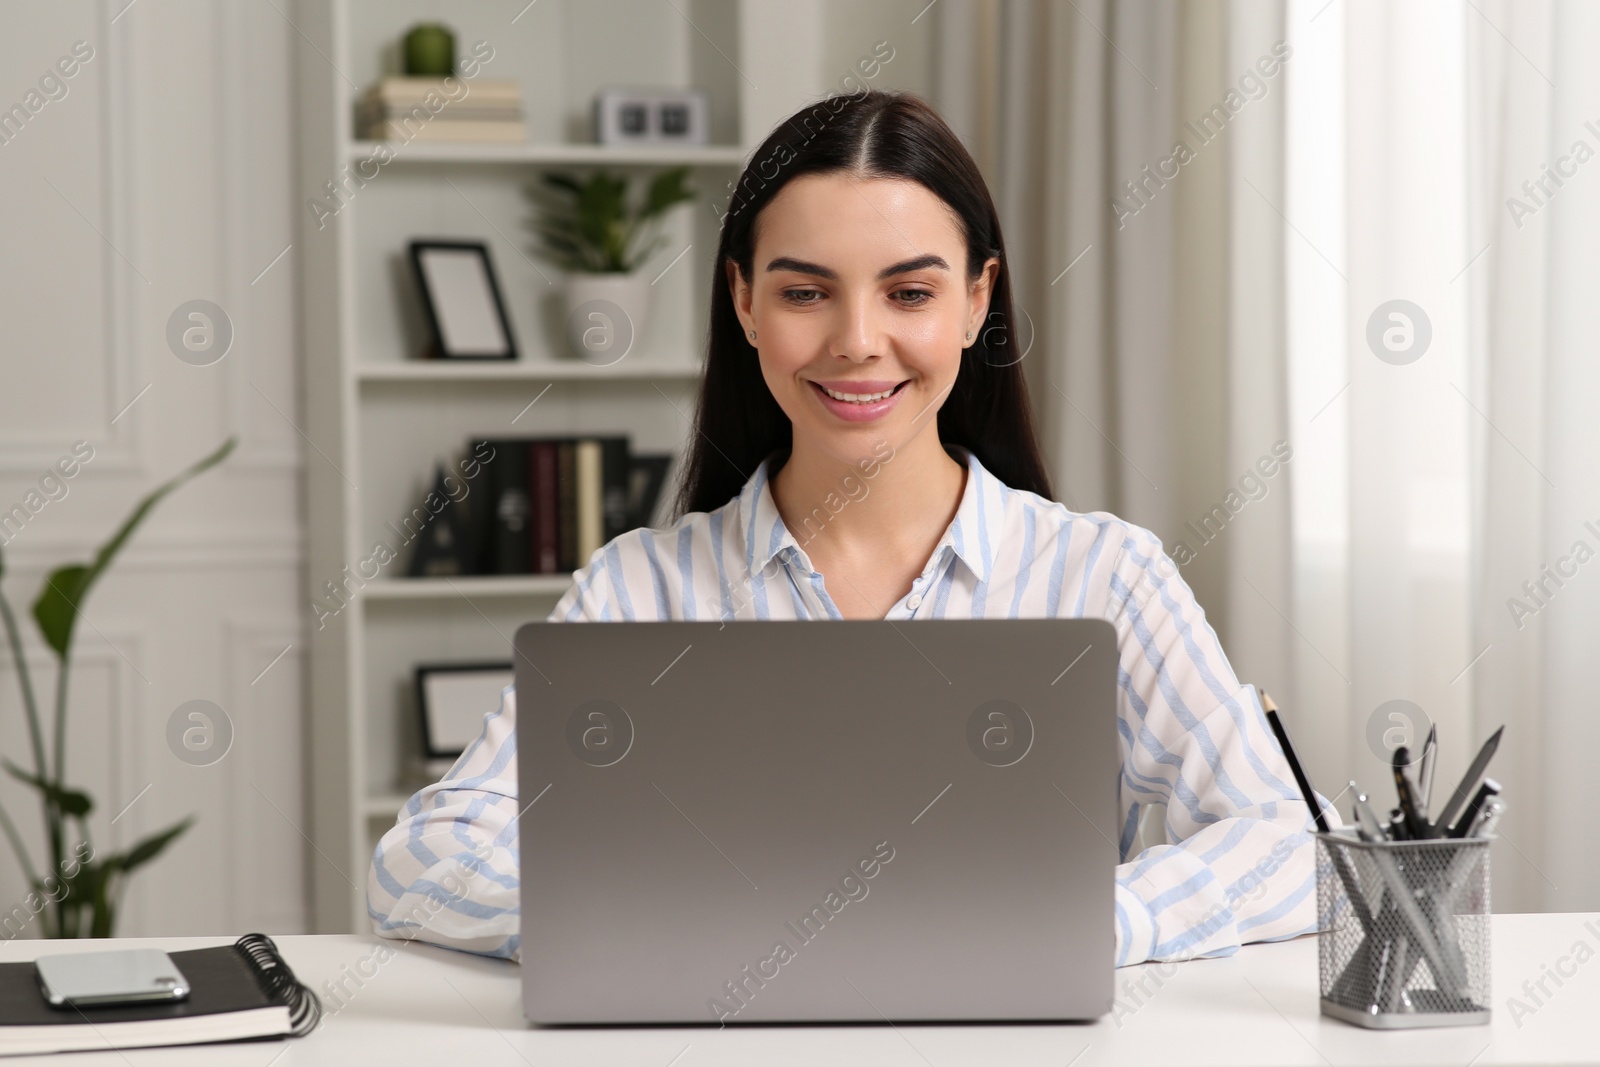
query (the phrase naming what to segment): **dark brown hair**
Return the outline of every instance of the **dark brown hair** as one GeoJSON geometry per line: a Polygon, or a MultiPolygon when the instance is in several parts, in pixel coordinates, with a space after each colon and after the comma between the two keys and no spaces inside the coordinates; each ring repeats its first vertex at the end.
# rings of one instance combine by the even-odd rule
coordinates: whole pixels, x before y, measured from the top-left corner
{"type": "Polygon", "coordinates": [[[1012,344],[1015,318],[1010,279],[997,213],[978,168],[962,142],[929,104],[912,93],[870,89],[858,93],[830,96],[802,109],[774,129],[745,165],[723,218],[712,281],[707,351],[694,428],[679,483],[676,518],[688,512],[715,510],[736,495],[764,457],[792,444],[792,425],[764,382],[756,349],[744,334],[727,280],[727,262],[734,262],[746,282],[753,278],[754,228],[761,211],[788,182],[803,174],[849,171],[867,177],[917,181],[941,199],[959,216],[965,239],[969,285],[990,256],[999,258],[987,319],[974,343],[964,349],[957,378],[936,417],[940,442],[968,447],[985,467],[1010,486],[1054,499],[1036,439],[1024,375],[1012,344]]]}

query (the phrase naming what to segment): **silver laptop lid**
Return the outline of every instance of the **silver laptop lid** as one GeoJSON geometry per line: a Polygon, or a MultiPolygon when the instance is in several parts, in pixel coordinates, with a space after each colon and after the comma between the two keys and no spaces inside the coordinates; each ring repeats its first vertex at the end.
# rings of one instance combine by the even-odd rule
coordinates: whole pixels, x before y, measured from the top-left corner
{"type": "Polygon", "coordinates": [[[1110,1010],[1113,998],[1117,644],[1110,622],[1085,619],[938,620],[904,623],[881,620],[526,624],[516,634],[524,1007],[538,1023],[642,1023],[1093,1018],[1110,1010]]]}

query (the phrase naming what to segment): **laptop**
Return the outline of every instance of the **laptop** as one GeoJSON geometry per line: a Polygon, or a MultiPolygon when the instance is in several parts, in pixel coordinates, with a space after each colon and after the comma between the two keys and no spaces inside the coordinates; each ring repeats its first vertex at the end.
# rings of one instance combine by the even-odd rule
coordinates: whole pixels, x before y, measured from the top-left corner
{"type": "Polygon", "coordinates": [[[521,951],[525,1015],[537,1024],[626,1024],[1092,1020],[1113,1008],[1117,746],[1115,629],[1105,619],[1047,619],[528,623],[515,634],[521,865],[521,951]]]}

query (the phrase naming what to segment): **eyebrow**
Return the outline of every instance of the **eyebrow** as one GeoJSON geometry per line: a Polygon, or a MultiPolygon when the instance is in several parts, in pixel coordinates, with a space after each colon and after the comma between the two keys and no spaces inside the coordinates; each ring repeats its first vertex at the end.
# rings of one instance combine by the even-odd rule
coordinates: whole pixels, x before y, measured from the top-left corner
{"type": "MultiPolygon", "coordinates": [[[[838,274],[828,267],[787,256],[780,256],[770,261],[766,268],[767,272],[780,271],[789,271],[817,276],[829,280],[837,280],[838,274]]],[[[948,263],[940,256],[935,254],[924,254],[884,268],[877,275],[878,281],[895,275],[928,268],[936,268],[949,271],[948,263]]]]}

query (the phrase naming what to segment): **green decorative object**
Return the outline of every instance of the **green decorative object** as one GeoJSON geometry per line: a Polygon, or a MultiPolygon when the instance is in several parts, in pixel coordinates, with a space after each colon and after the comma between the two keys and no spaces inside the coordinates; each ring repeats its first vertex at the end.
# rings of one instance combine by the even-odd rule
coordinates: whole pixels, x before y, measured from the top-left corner
{"type": "Polygon", "coordinates": [[[455,72],[455,39],[451,31],[440,23],[418,23],[404,37],[404,58],[405,74],[409,76],[446,76],[455,72]]]}
{"type": "Polygon", "coordinates": [[[561,268],[574,273],[630,273],[652,254],[666,237],[658,232],[660,219],[667,209],[697,195],[686,183],[690,167],[680,166],[660,172],[649,184],[641,203],[629,203],[629,179],[600,169],[581,181],[567,174],[548,173],[526,191],[538,214],[531,226],[540,240],[535,251],[561,268]]]}
{"type": "MultiPolygon", "coordinates": [[[[57,660],[52,752],[47,752],[44,730],[22,644],[18,621],[7,599],[0,592],[0,610],[21,692],[34,767],[30,773],[8,757],[0,758],[6,773],[34,789],[39,795],[51,866],[45,872],[36,867],[10,815],[0,808],[0,828],[11,845],[31,890],[26,909],[37,914],[47,937],[113,937],[116,915],[131,872],[152,860],[193,823],[192,815],[116,854],[101,854],[92,847],[87,820],[95,805],[88,794],[67,785],[66,764],[67,693],[74,631],[89,593],[140,524],[160,500],[192,478],[221,462],[233,449],[237,439],[230,437],[221,447],[145,496],[89,563],[64,565],[48,574],[31,610],[39,633],[57,660]]],[[[4,577],[4,557],[0,554],[0,578],[4,577]]]]}

